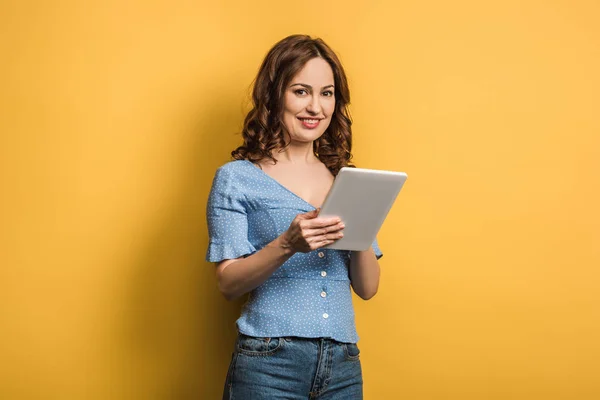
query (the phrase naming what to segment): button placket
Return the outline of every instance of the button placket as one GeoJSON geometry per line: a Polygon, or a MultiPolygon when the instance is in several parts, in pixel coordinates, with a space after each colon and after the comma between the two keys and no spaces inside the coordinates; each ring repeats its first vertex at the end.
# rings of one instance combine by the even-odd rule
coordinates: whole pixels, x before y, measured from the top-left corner
{"type": "MultiPolygon", "coordinates": [[[[327,271],[325,270],[326,264],[326,253],[324,249],[318,249],[317,255],[319,258],[319,263],[322,269],[320,273],[321,278],[325,278],[327,275],[327,271]]],[[[324,301],[323,305],[324,305],[323,311],[327,311],[327,302],[328,304],[327,298],[328,294],[326,285],[325,284],[322,286],[322,290],[319,295],[324,301]]],[[[323,312],[322,316],[323,320],[327,320],[329,318],[329,314],[327,312],[323,312]]]]}

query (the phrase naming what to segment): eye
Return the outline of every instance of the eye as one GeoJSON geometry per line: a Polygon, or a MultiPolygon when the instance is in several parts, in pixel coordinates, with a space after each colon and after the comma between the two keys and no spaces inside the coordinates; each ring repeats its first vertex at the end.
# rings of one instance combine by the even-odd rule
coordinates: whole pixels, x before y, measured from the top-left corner
{"type": "Polygon", "coordinates": [[[308,92],[304,89],[298,89],[294,91],[294,93],[301,96],[302,95],[306,94],[308,92]]]}
{"type": "Polygon", "coordinates": [[[328,97],[330,97],[334,95],[333,91],[328,91],[330,90],[323,92],[323,96],[324,95],[328,97]]]}

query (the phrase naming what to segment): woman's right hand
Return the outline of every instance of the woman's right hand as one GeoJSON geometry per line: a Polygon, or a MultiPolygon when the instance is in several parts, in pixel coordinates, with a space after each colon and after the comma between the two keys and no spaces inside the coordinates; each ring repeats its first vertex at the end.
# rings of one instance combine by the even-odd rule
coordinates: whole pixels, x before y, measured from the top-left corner
{"type": "Polygon", "coordinates": [[[307,213],[299,214],[295,217],[287,231],[282,235],[287,247],[291,248],[296,252],[302,252],[306,253],[330,244],[343,237],[343,231],[344,225],[340,218],[336,217],[318,218],[319,208],[307,213]]]}

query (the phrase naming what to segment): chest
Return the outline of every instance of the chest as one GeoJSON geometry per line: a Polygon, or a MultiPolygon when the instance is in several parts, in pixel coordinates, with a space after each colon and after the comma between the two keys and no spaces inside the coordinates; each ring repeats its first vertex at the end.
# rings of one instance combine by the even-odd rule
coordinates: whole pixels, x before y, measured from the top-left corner
{"type": "Polygon", "coordinates": [[[324,200],[332,185],[334,178],[330,171],[322,164],[302,168],[292,165],[279,164],[275,166],[269,166],[263,167],[263,171],[286,189],[315,207],[319,207],[323,205],[324,200]]]}

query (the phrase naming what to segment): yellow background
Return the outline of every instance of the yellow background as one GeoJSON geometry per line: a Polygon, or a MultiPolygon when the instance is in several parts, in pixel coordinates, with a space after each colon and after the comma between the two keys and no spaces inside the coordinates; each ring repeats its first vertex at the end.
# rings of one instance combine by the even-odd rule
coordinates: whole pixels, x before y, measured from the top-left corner
{"type": "Polygon", "coordinates": [[[356,163],[361,167],[407,171],[410,178],[378,237],[384,252],[380,292],[371,302],[355,301],[367,399],[452,400],[590,400],[600,398],[600,91],[600,4],[596,1],[326,1],[317,3],[270,1],[11,1],[2,1],[0,12],[0,245],[0,399],[219,399],[235,335],[234,324],[241,302],[227,303],[216,290],[213,267],[203,261],[207,240],[204,209],[213,174],[237,144],[251,82],[267,49],[283,36],[300,32],[323,38],[341,55],[352,89],[356,163]]]}

